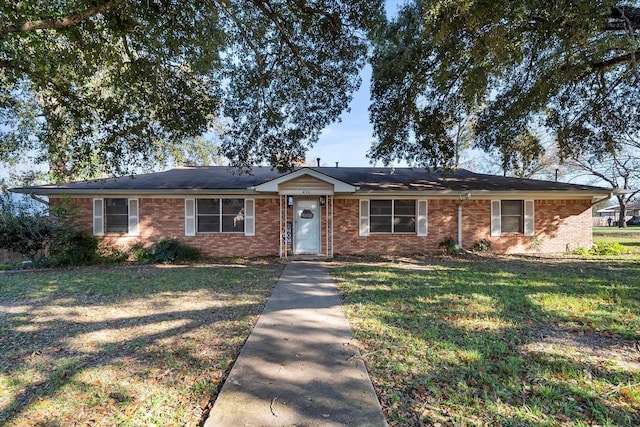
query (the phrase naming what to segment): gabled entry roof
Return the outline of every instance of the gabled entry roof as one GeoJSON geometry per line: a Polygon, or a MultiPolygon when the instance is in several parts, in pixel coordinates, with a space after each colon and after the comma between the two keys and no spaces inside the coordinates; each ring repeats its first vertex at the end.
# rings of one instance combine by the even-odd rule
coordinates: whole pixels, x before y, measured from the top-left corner
{"type": "Polygon", "coordinates": [[[260,192],[280,192],[280,185],[293,181],[306,176],[312,178],[328,185],[333,186],[333,193],[353,193],[358,189],[357,187],[313,169],[307,168],[303,168],[279,177],[259,185],[253,187],[254,190],[260,192]]]}

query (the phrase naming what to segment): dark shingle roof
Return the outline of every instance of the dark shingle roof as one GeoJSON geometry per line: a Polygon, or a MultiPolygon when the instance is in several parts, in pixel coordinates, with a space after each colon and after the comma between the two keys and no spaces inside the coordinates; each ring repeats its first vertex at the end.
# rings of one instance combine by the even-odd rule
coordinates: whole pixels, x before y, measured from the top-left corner
{"type": "MultiPolygon", "coordinates": [[[[485,191],[514,191],[591,192],[603,194],[610,190],[601,187],[480,174],[460,169],[444,177],[437,173],[418,168],[326,167],[314,168],[310,169],[357,187],[363,192],[392,191],[464,192],[485,191]]],[[[221,190],[244,190],[284,175],[268,167],[253,167],[250,174],[241,174],[237,169],[223,166],[210,167],[183,167],[161,172],[106,179],[18,188],[13,191],[41,194],[61,193],[67,191],[74,193],[81,192],[138,191],[167,192],[221,190]]]]}

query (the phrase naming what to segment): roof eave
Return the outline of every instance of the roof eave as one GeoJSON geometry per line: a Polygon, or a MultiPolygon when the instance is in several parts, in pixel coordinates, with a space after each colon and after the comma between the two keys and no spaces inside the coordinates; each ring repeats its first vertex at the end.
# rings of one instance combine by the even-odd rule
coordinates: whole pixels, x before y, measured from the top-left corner
{"type": "Polygon", "coordinates": [[[242,194],[253,195],[258,193],[250,189],[157,189],[71,189],[57,188],[53,189],[43,188],[15,188],[8,190],[15,193],[34,194],[47,196],[56,195],[83,196],[115,194],[118,195],[151,195],[155,196],[162,195],[188,195],[211,194],[242,194]]]}

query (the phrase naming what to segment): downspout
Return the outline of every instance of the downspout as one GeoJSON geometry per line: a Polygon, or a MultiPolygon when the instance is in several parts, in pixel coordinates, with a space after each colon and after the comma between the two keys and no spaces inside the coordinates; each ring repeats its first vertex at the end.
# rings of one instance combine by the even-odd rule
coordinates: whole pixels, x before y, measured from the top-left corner
{"type": "Polygon", "coordinates": [[[471,193],[467,193],[465,199],[464,197],[464,200],[462,195],[460,195],[460,200],[458,206],[458,246],[461,250],[462,249],[463,237],[462,216],[464,203],[471,198],[471,193]]]}
{"type": "Polygon", "coordinates": [[[36,201],[42,203],[47,206],[49,206],[49,202],[36,195],[33,193],[29,193],[30,198],[31,198],[36,201]]]}

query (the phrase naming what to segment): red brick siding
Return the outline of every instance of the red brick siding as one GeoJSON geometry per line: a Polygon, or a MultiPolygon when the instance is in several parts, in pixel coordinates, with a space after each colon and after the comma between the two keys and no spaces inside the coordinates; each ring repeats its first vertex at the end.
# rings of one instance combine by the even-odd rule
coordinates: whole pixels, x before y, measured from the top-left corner
{"type": "Polygon", "coordinates": [[[429,200],[428,223],[428,236],[418,236],[414,234],[371,234],[367,236],[359,236],[359,200],[347,199],[339,199],[335,200],[334,215],[335,226],[334,231],[334,254],[401,254],[432,253],[438,251],[438,243],[448,236],[456,238],[457,234],[457,215],[457,207],[453,201],[443,200],[429,200]]]}
{"type": "MultiPolygon", "coordinates": [[[[266,256],[279,254],[279,242],[280,208],[278,198],[268,199],[256,199],[256,235],[248,238],[243,234],[200,234],[190,237],[184,236],[184,198],[139,198],[140,236],[136,237],[108,235],[102,238],[105,243],[129,246],[137,242],[148,244],[163,238],[174,238],[201,249],[207,256],[266,256]]],[[[470,249],[478,240],[485,239],[491,240],[495,252],[561,252],[579,247],[590,247],[592,242],[590,201],[586,200],[535,200],[535,239],[522,235],[490,236],[490,200],[469,200],[463,204],[463,247],[470,249]]],[[[334,254],[406,254],[439,252],[438,244],[449,236],[457,241],[458,235],[457,216],[458,200],[428,200],[428,236],[418,236],[414,234],[374,234],[364,237],[359,236],[359,199],[334,199],[334,254]]],[[[92,230],[92,198],[70,198],[68,202],[77,207],[77,219],[88,230],[92,230]]],[[[327,209],[322,207],[321,242],[322,253],[326,252],[327,209]]],[[[61,203],[62,199],[51,197],[52,204],[61,203]]],[[[289,208],[287,218],[292,219],[293,209],[289,208]]]]}
{"type": "Polygon", "coordinates": [[[577,247],[590,248],[592,243],[591,206],[590,200],[536,200],[534,207],[535,224],[533,237],[521,235],[505,235],[497,237],[490,236],[491,208],[489,200],[470,200],[465,203],[463,209],[463,246],[470,249],[474,243],[482,239],[486,239],[492,242],[493,251],[504,253],[544,252],[549,253],[573,250],[577,247]]]}
{"type": "Polygon", "coordinates": [[[70,211],[75,223],[80,228],[92,232],[93,226],[93,199],[84,197],[52,197],[49,198],[50,208],[59,207],[68,208],[70,211]]]}

